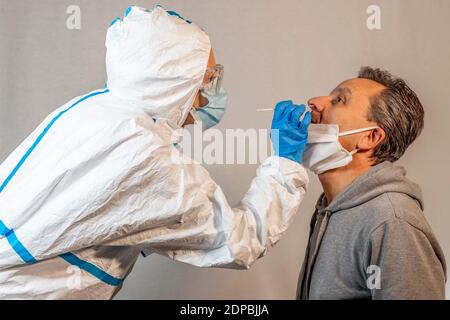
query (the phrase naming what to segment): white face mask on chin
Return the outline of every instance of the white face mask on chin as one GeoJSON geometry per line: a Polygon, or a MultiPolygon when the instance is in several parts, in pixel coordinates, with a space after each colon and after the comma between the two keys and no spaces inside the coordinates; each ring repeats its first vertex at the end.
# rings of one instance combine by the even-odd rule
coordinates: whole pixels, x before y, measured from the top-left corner
{"type": "Polygon", "coordinates": [[[303,165],[318,175],[330,170],[345,166],[351,162],[354,154],[358,152],[358,148],[349,152],[339,143],[339,137],[355,134],[379,128],[378,126],[363,128],[339,133],[339,126],[334,124],[310,124],[308,132],[308,144],[305,151],[303,165]]]}

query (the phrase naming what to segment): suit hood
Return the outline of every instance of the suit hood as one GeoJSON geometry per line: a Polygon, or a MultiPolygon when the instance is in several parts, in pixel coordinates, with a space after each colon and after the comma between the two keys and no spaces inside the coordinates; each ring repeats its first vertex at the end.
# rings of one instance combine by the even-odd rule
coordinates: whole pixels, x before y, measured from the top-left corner
{"type": "Polygon", "coordinates": [[[107,32],[106,43],[107,52],[106,59],[107,77],[107,86],[111,93],[132,105],[143,110],[155,119],[166,119],[177,128],[183,124],[191,108],[204,76],[210,54],[211,46],[209,36],[195,24],[182,18],[176,13],[164,10],[160,5],[149,10],[134,6],[128,8],[124,18],[114,20],[107,32]]]}

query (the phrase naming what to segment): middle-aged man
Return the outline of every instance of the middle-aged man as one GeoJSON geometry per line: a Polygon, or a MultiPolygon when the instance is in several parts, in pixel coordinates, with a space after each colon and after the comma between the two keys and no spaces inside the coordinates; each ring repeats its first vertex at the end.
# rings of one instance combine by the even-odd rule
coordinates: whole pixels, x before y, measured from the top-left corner
{"type": "Polygon", "coordinates": [[[423,201],[420,187],[406,178],[404,168],[393,165],[420,134],[424,121],[424,112],[421,102],[404,80],[394,77],[387,71],[366,67],[361,69],[358,78],[345,81],[335,88],[329,95],[310,99],[308,103],[312,111],[309,144],[305,153],[305,165],[318,174],[324,193],[319,199],[311,223],[311,231],[303,267],[300,275],[297,295],[297,299],[443,299],[445,295],[446,265],[443,253],[432,231],[423,214],[423,201]]]}

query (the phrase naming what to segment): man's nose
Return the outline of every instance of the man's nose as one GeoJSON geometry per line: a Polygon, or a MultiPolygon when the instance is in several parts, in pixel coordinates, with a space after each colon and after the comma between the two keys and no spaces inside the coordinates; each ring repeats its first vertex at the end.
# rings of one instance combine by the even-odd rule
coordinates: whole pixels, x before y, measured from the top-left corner
{"type": "Polygon", "coordinates": [[[320,96],[322,97],[315,97],[308,100],[308,105],[313,111],[320,112],[320,113],[326,108],[329,103],[329,97],[325,96],[320,96]]]}

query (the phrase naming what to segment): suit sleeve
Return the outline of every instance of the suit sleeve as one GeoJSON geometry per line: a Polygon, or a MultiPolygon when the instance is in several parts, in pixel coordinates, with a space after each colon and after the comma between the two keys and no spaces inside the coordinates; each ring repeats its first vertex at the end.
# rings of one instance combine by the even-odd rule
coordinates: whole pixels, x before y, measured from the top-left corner
{"type": "Polygon", "coordinates": [[[110,242],[108,245],[131,245],[140,246],[145,253],[157,253],[188,264],[203,267],[249,268],[255,260],[265,255],[268,249],[277,243],[290,225],[303,199],[308,183],[308,175],[302,166],[290,160],[278,157],[270,157],[259,167],[247,193],[236,207],[232,207],[228,202],[222,190],[211,178],[208,172],[200,165],[176,152],[171,153],[170,160],[164,156],[169,152],[162,152],[158,158],[155,181],[160,185],[151,185],[155,192],[151,210],[162,213],[170,208],[172,218],[160,221],[159,226],[152,226],[144,230],[110,242]]]}

